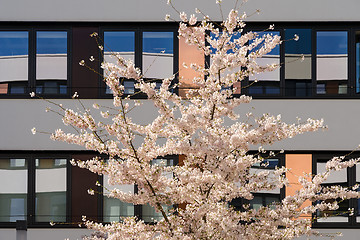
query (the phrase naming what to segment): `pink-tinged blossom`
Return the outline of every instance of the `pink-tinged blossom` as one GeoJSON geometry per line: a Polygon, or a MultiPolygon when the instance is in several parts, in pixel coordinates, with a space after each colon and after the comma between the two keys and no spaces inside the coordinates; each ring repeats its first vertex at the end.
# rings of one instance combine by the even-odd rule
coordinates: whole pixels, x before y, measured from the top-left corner
{"type": "MultiPolygon", "coordinates": [[[[180,13],[179,36],[203,54],[210,57],[210,65],[191,63],[184,65],[199,76],[193,79],[194,89],[189,90],[185,98],[172,93],[176,86],[175,75],[164,78],[159,89],[154,82],[146,80],[133,62],[116,54],[117,64],[105,62],[101,65],[104,71],[104,81],[113,93],[113,108],[102,109],[97,103],[92,107],[100,113],[100,122],[86,109],[80,112],[60,106],[63,123],[76,129],[68,132],[58,129],[51,135],[51,139],[79,145],[89,150],[99,152],[103,157],[95,157],[86,161],[73,160],[72,163],[98,174],[107,176],[109,188],[107,196],[132,204],[149,204],[163,217],[154,224],[147,224],[134,217],[123,217],[121,221],[108,224],[97,223],[84,219],[85,226],[101,233],[84,238],[92,239],[120,239],[292,239],[302,235],[314,233],[309,219],[299,218],[304,215],[311,215],[319,211],[338,209],[339,204],[335,199],[360,198],[356,186],[349,188],[338,186],[322,186],[331,173],[357,165],[358,159],[346,160],[342,157],[334,158],[326,164],[326,171],[313,176],[309,174],[299,177],[298,184],[303,187],[292,196],[287,196],[279,203],[254,209],[244,206],[245,211],[237,211],[227,203],[236,198],[253,199],[254,193],[279,189],[290,184],[286,176],[291,170],[284,167],[254,170],[251,166],[264,164],[263,154],[272,157],[279,152],[267,152],[265,148],[284,139],[325,128],[323,120],[308,119],[304,122],[291,124],[283,122],[281,115],[273,116],[269,114],[255,116],[251,113],[237,113],[240,108],[251,101],[251,97],[245,96],[234,98],[234,84],[256,74],[273,71],[279,68],[279,64],[259,65],[257,60],[270,52],[282,42],[279,36],[270,34],[259,35],[253,32],[243,33],[245,14],[232,9],[222,24],[213,24],[206,15],[200,20],[191,14],[189,20],[185,13],[180,13]],[[124,99],[124,87],[122,83],[127,79],[134,80],[136,89],[147,96],[157,110],[156,115],[144,122],[131,118],[131,111],[143,102],[124,99]],[[183,156],[182,164],[171,166],[155,160],[174,155],[183,156]],[[122,191],[119,185],[137,185],[137,193],[122,191]],[[247,153],[255,146],[260,152],[254,155],[247,153]],[[313,201],[312,205],[303,207],[306,201],[313,201]],[[170,206],[183,206],[178,208],[170,206]]],[[[94,190],[89,190],[89,194],[95,194],[94,190]]]]}

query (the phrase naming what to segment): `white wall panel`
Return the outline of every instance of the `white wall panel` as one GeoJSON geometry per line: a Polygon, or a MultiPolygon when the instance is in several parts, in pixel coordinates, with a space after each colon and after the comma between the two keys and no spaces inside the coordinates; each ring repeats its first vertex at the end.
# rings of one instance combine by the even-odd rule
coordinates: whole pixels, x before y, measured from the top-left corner
{"type": "MultiPolygon", "coordinates": [[[[166,0],[105,0],[100,2],[96,0],[65,0],[59,1],[37,0],[28,1],[24,0],[4,0],[1,2],[0,15],[0,21],[164,21],[164,17],[167,12],[176,17],[176,12],[166,4],[166,0]]],[[[246,11],[250,14],[257,9],[261,9],[261,14],[251,17],[250,21],[330,21],[334,20],[339,21],[358,21],[358,10],[360,6],[360,1],[356,0],[304,0],[300,1],[296,0],[250,0],[241,11],[246,11]]],[[[211,16],[215,20],[222,19],[218,6],[215,5],[215,0],[171,0],[179,11],[193,12],[196,7],[200,9],[205,13],[211,16]]],[[[223,3],[224,12],[233,7],[235,1],[228,0],[223,3]]]]}
{"type": "MultiPolygon", "coordinates": [[[[357,147],[360,143],[360,129],[359,125],[360,111],[357,110],[360,104],[360,100],[351,99],[343,100],[328,99],[322,100],[291,100],[287,99],[281,100],[275,100],[267,99],[265,100],[254,100],[249,104],[244,104],[239,107],[238,112],[243,116],[249,111],[253,112],[255,116],[260,116],[264,113],[269,113],[275,115],[282,114],[283,120],[289,123],[296,122],[296,117],[301,117],[304,121],[308,118],[325,119],[325,123],[329,128],[328,130],[311,133],[307,133],[275,144],[265,148],[272,149],[299,150],[351,150],[357,147]]],[[[60,118],[55,114],[45,112],[45,107],[49,105],[44,101],[36,99],[20,100],[22,99],[2,99],[0,102],[0,130],[1,134],[0,143],[0,150],[70,150],[77,149],[82,150],[83,148],[73,145],[51,141],[49,135],[43,134],[32,135],[31,128],[35,127],[40,131],[52,132],[53,130],[58,128],[71,130],[64,126],[60,118]]],[[[157,112],[150,101],[144,100],[145,104],[132,112],[134,121],[143,124],[147,123],[157,116],[157,112]]],[[[111,105],[112,100],[101,100],[82,100],[85,106],[91,107],[94,102],[104,105],[111,105]]],[[[66,107],[70,105],[75,106],[77,100],[60,99],[55,101],[62,104],[66,107]]],[[[99,115],[95,109],[96,116],[100,119],[99,115]]]]}

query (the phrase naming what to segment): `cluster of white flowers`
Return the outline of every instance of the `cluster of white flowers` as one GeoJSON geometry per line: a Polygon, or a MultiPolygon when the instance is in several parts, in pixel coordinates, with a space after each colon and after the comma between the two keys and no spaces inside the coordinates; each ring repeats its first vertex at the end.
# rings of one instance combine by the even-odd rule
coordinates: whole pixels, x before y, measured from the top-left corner
{"type": "MultiPolygon", "coordinates": [[[[284,167],[276,169],[271,173],[267,170],[250,171],[252,165],[264,162],[260,156],[248,154],[251,145],[270,145],[278,141],[323,128],[323,120],[308,119],[305,123],[289,124],[283,122],[280,116],[273,116],[265,114],[257,119],[248,113],[249,121],[241,122],[235,110],[240,105],[250,102],[252,98],[245,96],[233,99],[231,86],[253,74],[275,70],[279,65],[259,66],[256,61],[281,43],[280,36],[269,34],[259,35],[253,32],[242,33],[245,23],[246,14],[239,14],[238,10],[231,10],[226,20],[219,27],[210,22],[206,16],[200,22],[194,14],[189,19],[185,13],[180,13],[181,21],[178,34],[189,44],[197,46],[198,50],[211,58],[210,67],[191,63],[190,68],[206,78],[195,77],[192,83],[198,87],[189,91],[185,100],[171,91],[175,76],[164,79],[160,89],[156,89],[156,84],[145,81],[133,62],[118,56],[117,64],[103,63],[102,67],[106,73],[106,83],[114,95],[114,112],[108,109],[101,111],[104,122],[96,122],[88,110],[80,114],[70,109],[62,108],[64,113],[63,123],[79,129],[79,133],[66,133],[59,129],[52,135],[52,139],[80,145],[107,156],[107,162],[100,158],[77,162],[78,166],[108,177],[110,185],[136,184],[138,192],[134,194],[115,189],[109,192],[109,196],[134,204],[148,204],[162,214],[163,219],[152,225],[147,225],[142,221],[133,217],[124,218],[123,221],[104,225],[85,220],[87,227],[106,234],[109,239],[289,239],[311,233],[310,220],[298,217],[315,213],[317,210],[334,209],[338,207],[336,200],[330,203],[323,200],[330,199],[359,197],[359,193],[355,190],[338,187],[322,188],[322,184],[332,171],[338,171],[356,164],[357,160],[345,161],[341,158],[335,158],[327,164],[325,173],[317,175],[312,178],[307,177],[299,178],[299,183],[304,187],[293,196],[287,196],[279,204],[258,209],[236,210],[227,203],[236,198],[252,199],[255,192],[280,188],[288,184],[285,174],[288,170],[284,167]],[[133,106],[122,98],[124,88],[121,84],[122,79],[132,79],[136,81],[135,87],[145,94],[158,110],[158,116],[146,125],[138,124],[128,115],[133,106]],[[182,162],[175,166],[168,166],[164,164],[153,164],[153,159],[171,155],[182,155],[182,162]],[[314,205],[302,207],[304,202],[309,201],[319,201],[314,205]],[[167,211],[164,205],[181,206],[167,211]],[[225,124],[225,119],[234,121],[225,124]]],[[[100,105],[94,104],[92,108],[99,109],[100,105]]],[[[259,152],[265,152],[264,147],[259,147],[259,152]]],[[[136,100],[134,107],[141,104],[136,100]]],[[[89,190],[89,194],[94,194],[94,190],[89,190]]],[[[87,239],[99,239],[94,236],[87,239]]],[[[86,64],[81,60],[80,65],[86,64]]],[[[271,152],[271,156],[278,154],[271,152]]]]}

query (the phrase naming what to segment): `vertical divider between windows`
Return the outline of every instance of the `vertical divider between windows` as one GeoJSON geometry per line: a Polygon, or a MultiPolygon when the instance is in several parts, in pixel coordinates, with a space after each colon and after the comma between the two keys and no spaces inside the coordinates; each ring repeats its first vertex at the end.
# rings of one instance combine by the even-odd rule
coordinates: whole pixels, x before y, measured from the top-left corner
{"type": "Polygon", "coordinates": [[[176,94],[179,95],[179,88],[178,83],[179,85],[179,42],[178,35],[177,31],[174,31],[173,34],[173,69],[173,73],[175,73],[175,77],[173,81],[173,84],[175,84],[178,86],[172,91],[176,94]]]}
{"type": "Polygon", "coordinates": [[[280,28],[279,30],[280,36],[283,42],[280,45],[280,80],[280,97],[284,97],[286,95],[286,91],[285,86],[286,88],[285,81],[285,70],[286,66],[285,59],[285,46],[287,39],[285,39],[285,32],[284,28],[280,28]]]}
{"type": "Polygon", "coordinates": [[[356,47],[355,32],[354,28],[349,29],[348,46],[348,95],[352,97],[357,95],[356,94],[356,47]]]}
{"type": "Polygon", "coordinates": [[[71,172],[72,166],[70,162],[70,160],[71,156],[69,157],[67,157],[66,166],[66,205],[66,222],[71,223],[72,219],[72,206],[71,202],[72,198],[72,186],[71,182],[72,182],[71,172]]]}
{"type": "Polygon", "coordinates": [[[28,163],[28,190],[27,209],[27,218],[28,226],[32,226],[35,222],[35,183],[36,185],[35,178],[35,161],[34,156],[30,155],[27,159],[28,163]]]}
{"type": "Polygon", "coordinates": [[[103,196],[104,190],[102,186],[104,186],[104,180],[103,182],[104,176],[105,175],[98,175],[99,186],[97,186],[98,198],[97,204],[98,214],[98,221],[104,221],[104,215],[103,217],[104,208],[103,203],[104,205],[104,194],[103,196]]]}
{"type": "MultiPolygon", "coordinates": [[[[312,95],[313,97],[317,96],[317,89],[316,80],[317,82],[316,75],[317,70],[316,67],[316,52],[317,46],[316,31],[313,27],[312,29],[311,44],[312,44],[311,49],[312,49],[311,58],[311,67],[312,85],[311,83],[312,89],[312,95]]],[[[316,166],[316,162],[315,160],[315,164],[316,166]]]]}
{"type": "Polygon", "coordinates": [[[72,44],[73,40],[72,33],[72,28],[67,27],[67,66],[67,92],[66,97],[72,96],[72,77],[71,79],[72,73],[72,61],[73,57],[72,44]]]}
{"type": "MultiPolygon", "coordinates": [[[[134,205],[134,214],[138,219],[142,219],[142,205],[134,205]]],[[[137,194],[138,192],[138,186],[136,185],[134,185],[134,194],[137,194]]]]}
{"type": "Polygon", "coordinates": [[[142,49],[143,39],[143,31],[141,31],[138,27],[135,32],[135,66],[141,69],[143,71],[140,73],[144,74],[144,69],[142,69],[142,55],[143,47],[142,49]]]}
{"type": "Polygon", "coordinates": [[[36,86],[35,88],[36,78],[36,32],[34,28],[31,28],[29,31],[29,40],[28,59],[29,57],[28,64],[28,92],[36,92],[36,86]]]}

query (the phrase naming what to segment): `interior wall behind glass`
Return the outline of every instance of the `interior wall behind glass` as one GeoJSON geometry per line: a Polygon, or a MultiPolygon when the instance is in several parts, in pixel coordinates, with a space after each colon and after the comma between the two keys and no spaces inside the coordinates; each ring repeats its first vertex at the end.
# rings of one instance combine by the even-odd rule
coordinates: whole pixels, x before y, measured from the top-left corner
{"type": "Polygon", "coordinates": [[[27,163],[26,159],[0,159],[0,179],[2,183],[0,186],[0,222],[16,222],[16,220],[26,220],[27,212],[27,198],[28,178],[27,163]]]}

